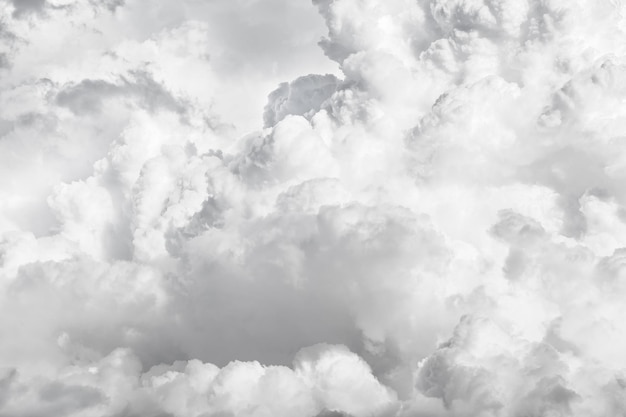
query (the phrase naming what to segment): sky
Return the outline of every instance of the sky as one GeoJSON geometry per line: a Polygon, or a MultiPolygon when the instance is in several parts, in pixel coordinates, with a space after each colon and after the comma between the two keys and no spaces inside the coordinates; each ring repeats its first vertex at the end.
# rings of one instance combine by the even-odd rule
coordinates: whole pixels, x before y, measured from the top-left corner
{"type": "Polygon", "coordinates": [[[626,0],[0,0],[0,417],[610,417],[626,415],[626,125],[626,0]]]}

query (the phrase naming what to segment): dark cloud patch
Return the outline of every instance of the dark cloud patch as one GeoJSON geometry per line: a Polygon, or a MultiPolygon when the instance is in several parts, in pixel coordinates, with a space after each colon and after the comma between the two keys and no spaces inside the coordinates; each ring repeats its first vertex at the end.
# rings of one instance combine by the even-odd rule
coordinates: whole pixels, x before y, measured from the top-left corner
{"type": "Polygon", "coordinates": [[[10,55],[14,50],[19,41],[19,38],[0,17],[0,68],[9,68],[11,63],[10,60],[10,55]]]}
{"type": "Polygon", "coordinates": [[[10,399],[10,391],[11,387],[17,376],[17,371],[14,369],[7,369],[3,370],[0,370],[0,408],[10,399]]]}
{"type": "Polygon", "coordinates": [[[537,382],[536,388],[529,393],[522,401],[520,409],[520,415],[564,415],[572,415],[572,406],[583,398],[580,395],[565,386],[565,381],[560,377],[546,377],[537,382]]]}
{"type": "Polygon", "coordinates": [[[144,72],[135,72],[127,77],[120,77],[118,84],[102,80],[86,79],[77,84],[67,86],[57,94],[56,100],[59,105],[66,107],[76,114],[94,113],[100,111],[105,100],[116,98],[129,98],[136,101],[140,106],[152,112],[161,109],[166,109],[182,115],[185,111],[185,106],[180,100],[176,98],[148,74],[144,72]]]}
{"type": "Polygon", "coordinates": [[[57,95],[57,104],[67,107],[77,114],[95,112],[99,111],[103,100],[121,93],[121,88],[114,84],[101,80],[84,80],[78,84],[63,90],[57,95]]]}
{"type": "Polygon", "coordinates": [[[147,413],[149,414],[135,412],[125,409],[125,410],[119,413],[112,416],[110,417],[174,417],[174,414],[159,411],[152,413],[147,413]]]}
{"type": "Polygon", "coordinates": [[[322,411],[315,416],[317,417],[352,417],[351,415],[342,411],[334,410],[324,410],[322,411]]]}
{"type": "Polygon", "coordinates": [[[13,12],[14,17],[21,17],[28,14],[33,13],[40,13],[44,10],[47,5],[46,0],[9,0],[15,8],[14,13],[13,12]]]}
{"type": "Polygon", "coordinates": [[[107,9],[112,12],[114,12],[119,8],[123,7],[126,3],[126,1],[124,0],[90,0],[90,3],[97,7],[103,7],[107,9]]]}
{"type": "Polygon", "coordinates": [[[95,406],[105,400],[101,392],[91,387],[76,385],[66,385],[59,382],[53,382],[44,386],[39,392],[40,399],[51,407],[50,411],[54,410],[53,414],[60,415],[68,415],[72,412],[95,406]]]}
{"type": "Polygon", "coordinates": [[[5,407],[11,401],[29,394],[29,389],[25,386],[16,382],[17,378],[17,372],[13,370],[0,380],[0,417],[36,417],[59,416],[70,416],[92,407],[105,403],[107,399],[100,391],[93,387],[78,385],[68,385],[58,381],[48,382],[37,390],[30,392],[38,396],[38,401],[29,401],[18,407],[13,406],[5,407]]]}
{"type": "Polygon", "coordinates": [[[288,115],[301,115],[309,118],[319,111],[322,105],[338,88],[340,81],[333,75],[329,74],[323,75],[312,74],[306,76],[300,77],[290,83],[283,83],[268,96],[268,101],[264,111],[264,122],[266,127],[273,126],[288,115]]]}

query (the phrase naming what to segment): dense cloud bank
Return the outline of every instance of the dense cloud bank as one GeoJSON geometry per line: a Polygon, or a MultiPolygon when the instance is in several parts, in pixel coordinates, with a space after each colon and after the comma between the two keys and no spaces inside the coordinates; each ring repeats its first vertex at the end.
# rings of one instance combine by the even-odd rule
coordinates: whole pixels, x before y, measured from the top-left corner
{"type": "Polygon", "coordinates": [[[334,417],[620,416],[626,414],[626,88],[626,3],[621,0],[318,0],[171,1],[167,0],[0,0],[0,416],[163,417],[213,416],[334,417]]]}

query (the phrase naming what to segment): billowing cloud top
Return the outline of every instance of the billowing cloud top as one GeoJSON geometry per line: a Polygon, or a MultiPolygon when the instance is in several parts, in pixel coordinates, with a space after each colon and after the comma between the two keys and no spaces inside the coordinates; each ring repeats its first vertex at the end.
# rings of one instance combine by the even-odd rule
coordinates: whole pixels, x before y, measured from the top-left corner
{"type": "Polygon", "coordinates": [[[0,416],[153,417],[425,417],[620,416],[626,414],[626,63],[626,2],[619,0],[369,0],[180,0],[0,0],[0,416]]]}

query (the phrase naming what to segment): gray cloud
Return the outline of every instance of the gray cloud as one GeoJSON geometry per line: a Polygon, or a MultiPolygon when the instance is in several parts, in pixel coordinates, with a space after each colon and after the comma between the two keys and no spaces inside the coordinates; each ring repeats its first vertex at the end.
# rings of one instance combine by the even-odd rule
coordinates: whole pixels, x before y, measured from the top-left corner
{"type": "Polygon", "coordinates": [[[290,83],[283,83],[269,95],[267,104],[264,113],[264,122],[266,127],[272,127],[288,115],[301,115],[311,117],[319,111],[324,102],[330,98],[339,86],[339,80],[333,75],[328,74],[323,76],[319,75],[311,75],[300,77],[290,83]]]}
{"type": "Polygon", "coordinates": [[[13,14],[17,17],[21,17],[29,13],[41,13],[47,5],[46,0],[10,0],[14,8],[13,14]]]}
{"type": "Polygon", "coordinates": [[[74,113],[79,114],[87,112],[95,112],[101,110],[103,99],[122,97],[136,98],[139,103],[150,111],[154,111],[159,108],[164,108],[183,114],[186,107],[164,89],[162,85],[154,81],[148,73],[136,72],[129,75],[132,78],[121,77],[119,85],[101,80],[84,80],[77,84],[63,88],[58,94],[56,98],[58,104],[71,109],[74,113]]]}

